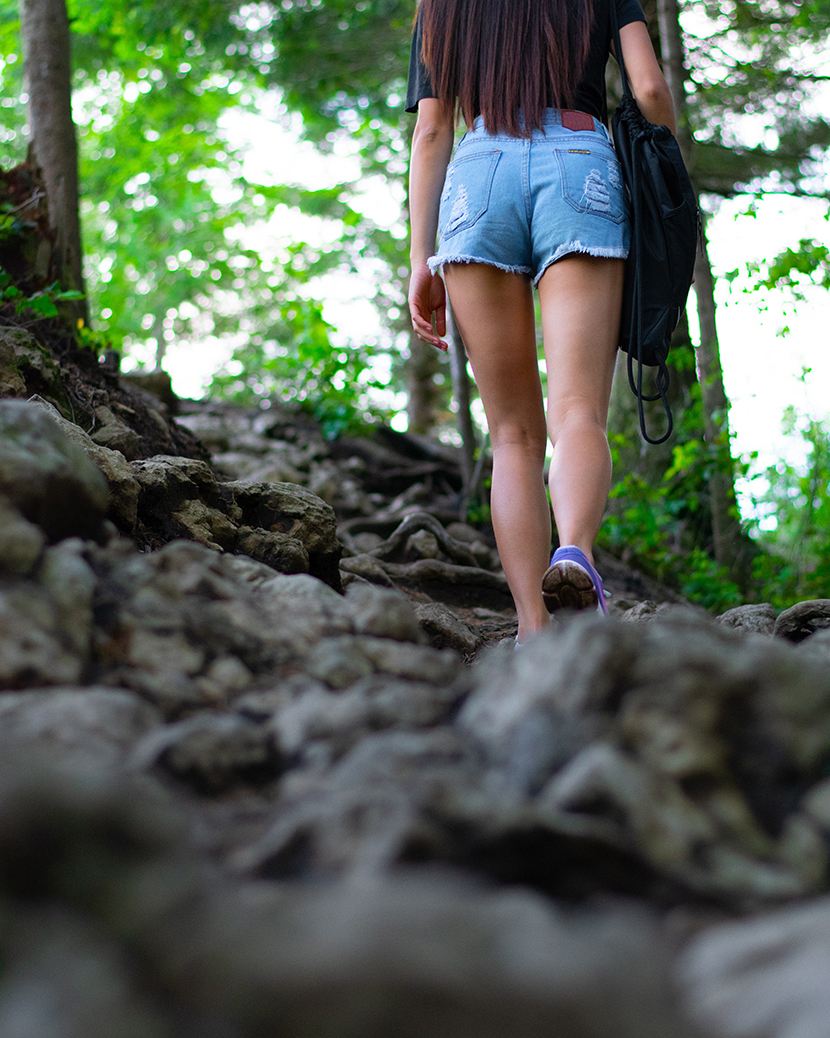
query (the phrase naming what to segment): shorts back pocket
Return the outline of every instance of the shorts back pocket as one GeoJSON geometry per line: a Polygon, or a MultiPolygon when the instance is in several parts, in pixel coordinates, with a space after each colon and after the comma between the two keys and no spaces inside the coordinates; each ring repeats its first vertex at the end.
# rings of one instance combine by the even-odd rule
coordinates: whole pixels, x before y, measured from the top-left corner
{"type": "Polygon", "coordinates": [[[570,149],[557,149],[556,154],[561,176],[562,194],[565,201],[577,211],[599,216],[619,224],[626,219],[626,208],[624,191],[618,159],[611,146],[594,146],[582,147],[576,145],[570,149]]]}
{"type": "Polygon", "coordinates": [[[448,167],[439,210],[439,230],[442,242],[473,225],[487,212],[493,179],[501,154],[498,150],[480,151],[454,159],[448,167]]]}

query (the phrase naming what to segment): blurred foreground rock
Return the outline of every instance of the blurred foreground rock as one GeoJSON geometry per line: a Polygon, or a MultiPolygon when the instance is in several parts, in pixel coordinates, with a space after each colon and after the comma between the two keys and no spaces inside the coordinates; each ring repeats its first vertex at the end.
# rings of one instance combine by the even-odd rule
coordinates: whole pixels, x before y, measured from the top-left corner
{"type": "Polygon", "coordinates": [[[190,411],[225,454],[219,472],[198,452],[131,457],[71,422],[46,399],[0,401],[0,951],[0,1038],[329,1036],[492,1036],[820,1038],[830,822],[830,646],[826,600],[801,604],[778,617],[771,606],[744,606],[717,619],[684,607],[620,565],[609,567],[615,617],[563,617],[518,652],[513,649],[514,614],[497,556],[486,535],[420,500],[445,480],[447,462],[414,439],[365,444],[336,491],[325,480],[333,455],[279,417],[222,412],[224,434],[190,411]],[[395,488],[396,500],[373,501],[371,485],[395,488]],[[337,528],[333,506],[351,495],[337,528]]]}

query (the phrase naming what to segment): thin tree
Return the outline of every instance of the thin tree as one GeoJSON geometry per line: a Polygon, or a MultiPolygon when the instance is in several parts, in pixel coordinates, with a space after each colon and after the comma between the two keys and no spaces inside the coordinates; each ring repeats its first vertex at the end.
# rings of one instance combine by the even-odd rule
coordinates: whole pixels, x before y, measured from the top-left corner
{"type": "MultiPolygon", "coordinates": [[[[28,107],[32,157],[42,171],[46,188],[50,223],[54,236],[54,249],[51,266],[63,289],[84,292],[79,204],[77,141],[71,106],[71,50],[69,22],[65,0],[20,0],[20,8],[26,81],[29,98],[28,107]]],[[[85,298],[73,304],[72,311],[80,319],[88,323],[88,311],[85,298]]]]}
{"type": "MultiPolygon", "coordinates": [[[[742,546],[743,540],[734,492],[734,463],[731,454],[728,415],[729,402],[725,391],[717,328],[714,288],[715,283],[708,254],[704,229],[695,267],[695,290],[700,328],[700,343],[696,352],[698,380],[701,388],[705,437],[713,455],[713,467],[709,483],[713,544],[713,553],[717,562],[728,569],[733,579],[744,587],[748,578],[742,546]]],[[[686,86],[688,74],[680,25],[678,0],[658,0],[657,6],[664,71],[671,91],[678,119],[678,141],[694,182],[695,178],[694,144],[690,127],[686,86]]]]}

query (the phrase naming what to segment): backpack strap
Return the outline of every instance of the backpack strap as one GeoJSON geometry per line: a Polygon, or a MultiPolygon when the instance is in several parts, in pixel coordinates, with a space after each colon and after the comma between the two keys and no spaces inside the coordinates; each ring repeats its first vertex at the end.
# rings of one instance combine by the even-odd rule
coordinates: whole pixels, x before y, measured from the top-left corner
{"type": "MultiPolygon", "coordinates": [[[[641,261],[643,244],[640,211],[639,163],[637,156],[639,138],[632,134],[632,172],[635,183],[628,185],[633,204],[632,237],[635,259],[634,282],[627,356],[627,371],[630,388],[637,397],[640,428],[645,441],[656,446],[666,441],[673,431],[673,419],[667,396],[670,380],[670,373],[664,360],[659,361],[655,381],[656,395],[646,395],[643,391],[643,363],[641,354],[643,313],[640,294],[642,283],[641,261]],[[661,400],[668,422],[667,431],[658,439],[652,438],[647,431],[644,407],[644,402],[661,400]],[[632,353],[636,348],[637,376],[635,381],[633,369],[634,359],[632,353]]],[[[610,0],[611,17],[616,57],[620,71],[623,91],[622,105],[633,108],[639,113],[627,76],[620,37],[616,5],[616,0],[610,0]]]]}

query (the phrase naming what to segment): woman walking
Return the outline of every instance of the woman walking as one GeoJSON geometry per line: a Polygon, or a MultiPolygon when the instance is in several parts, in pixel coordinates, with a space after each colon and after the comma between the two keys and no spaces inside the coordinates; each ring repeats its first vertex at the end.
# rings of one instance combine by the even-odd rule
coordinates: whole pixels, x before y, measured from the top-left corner
{"type": "Polygon", "coordinates": [[[413,40],[406,110],[418,113],[412,144],[410,194],[411,238],[410,310],[415,331],[423,341],[446,351],[446,286],[486,414],[493,451],[491,514],[500,557],[518,612],[518,644],[542,628],[557,607],[608,609],[592,554],[610,486],[611,461],[606,424],[619,332],[624,262],[629,246],[629,219],[617,160],[605,124],[605,70],[613,36],[611,3],[615,5],[624,60],[633,93],[645,118],[675,130],[671,95],[654,54],[639,0],[421,0],[413,40]],[[538,368],[532,287],[539,292],[548,390],[546,419],[538,368]],[[543,473],[548,435],[553,446],[548,485],[560,546],[550,560],[551,530],[543,473]],[[450,161],[457,115],[468,128],[450,161]]]}

